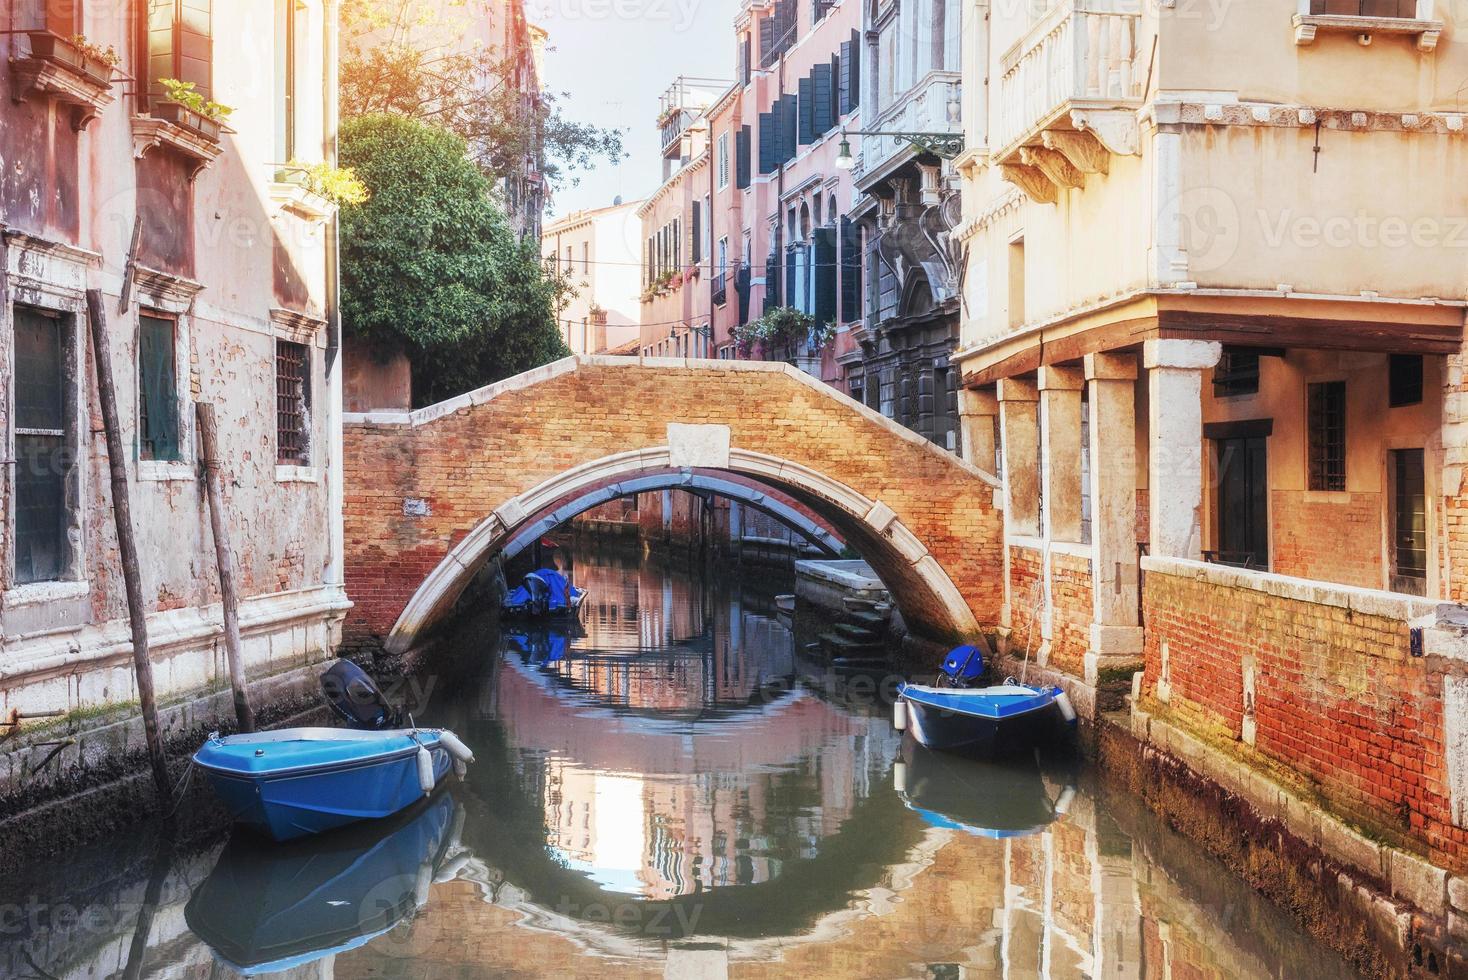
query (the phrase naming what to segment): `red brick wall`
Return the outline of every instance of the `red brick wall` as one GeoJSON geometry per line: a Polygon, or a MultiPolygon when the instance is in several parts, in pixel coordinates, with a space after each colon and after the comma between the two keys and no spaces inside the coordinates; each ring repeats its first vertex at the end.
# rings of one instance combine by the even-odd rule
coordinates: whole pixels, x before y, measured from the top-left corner
{"type": "MultiPolygon", "coordinates": [[[[1426,847],[1434,863],[1468,868],[1468,832],[1452,825],[1444,748],[1442,680],[1456,663],[1439,657],[1411,658],[1406,617],[1372,613],[1355,592],[1356,609],[1345,608],[1342,590],[1318,588],[1315,602],[1297,596],[1308,583],[1190,563],[1166,563],[1184,573],[1168,572],[1149,559],[1144,591],[1147,622],[1143,695],[1145,705],[1215,744],[1232,745],[1247,759],[1288,780],[1338,814],[1390,840],[1412,839],[1426,847]],[[1256,663],[1256,746],[1241,742],[1244,659],[1256,663]],[[1157,699],[1163,643],[1167,642],[1170,699],[1164,704],[1157,699]],[[1260,582],[1280,595],[1240,584],[1260,582]]],[[[1405,605],[1405,599],[1378,592],[1375,596],[1405,605]]]]}
{"type": "Polygon", "coordinates": [[[1011,648],[1015,655],[1022,656],[1027,649],[1033,658],[1042,644],[1042,628],[1041,621],[1043,597],[1041,579],[1043,570],[1040,551],[1033,548],[1011,545],[1009,549],[1009,561],[1011,648]]]}
{"type": "Polygon", "coordinates": [[[1332,494],[1328,500],[1297,491],[1274,491],[1271,496],[1271,518],[1273,526],[1272,570],[1281,574],[1376,589],[1383,588],[1382,495],[1374,493],[1352,493],[1332,494]]]}
{"type": "Polygon", "coordinates": [[[1093,585],[1090,558],[1051,551],[1051,600],[1054,607],[1051,645],[1048,664],[1076,676],[1084,676],[1084,657],[1090,646],[1090,626],[1094,618],[1093,585]]]}
{"type": "MultiPolygon", "coordinates": [[[[778,370],[707,366],[675,368],[611,358],[579,361],[573,369],[520,388],[509,384],[488,400],[419,424],[350,422],[344,432],[347,590],[356,605],[346,624],[356,640],[384,637],[421,583],[459,541],[506,501],[576,466],[635,449],[667,446],[669,421],[728,424],[733,448],[781,458],[825,475],[890,508],[950,577],[982,628],[996,623],[1002,594],[1000,566],[1001,518],[992,505],[992,489],[953,457],[865,415],[845,399],[778,370]],[[405,499],[426,501],[427,515],[405,513],[405,499]]],[[[910,626],[937,634],[951,625],[946,609],[884,535],[813,492],[776,476],[768,482],[822,517],[870,561],[894,593],[910,626]]]]}

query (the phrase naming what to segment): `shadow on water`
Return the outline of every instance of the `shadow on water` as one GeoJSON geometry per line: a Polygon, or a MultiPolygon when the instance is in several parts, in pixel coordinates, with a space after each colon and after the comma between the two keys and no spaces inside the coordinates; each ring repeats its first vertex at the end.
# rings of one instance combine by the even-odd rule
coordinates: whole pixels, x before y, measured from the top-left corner
{"type": "Polygon", "coordinates": [[[582,622],[553,629],[498,629],[491,618],[467,616],[407,684],[421,723],[451,726],[477,753],[469,775],[395,818],[280,846],[240,833],[190,848],[164,849],[142,836],[64,858],[0,885],[0,977],[238,976],[324,977],[558,975],[735,975],[1045,977],[1346,977],[1354,975],[1271,906],[1128,798],[1114,795],[1070,760],[1042,758],[997,765],[928,753],[893,732],[881,699],[843,684],[800,653],[771,601],[789,583],[737,581],[719,572],[592,552],[576,557],[576,582],[592,591],[582,622]]]}

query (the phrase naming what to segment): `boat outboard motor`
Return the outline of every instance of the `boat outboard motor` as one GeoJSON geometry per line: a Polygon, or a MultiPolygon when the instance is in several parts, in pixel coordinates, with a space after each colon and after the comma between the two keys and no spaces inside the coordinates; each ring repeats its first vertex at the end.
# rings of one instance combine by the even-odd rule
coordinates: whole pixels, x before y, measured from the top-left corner
{"type": "Polygon", "coordinates": [[[401,727],[401,713],[390,705],[372,679],[353,661],[342,659],[323,674],[320,682],[323,696],[336,714],[355,729],[380,730],[401,727]]]}
{"type": "Polygon", "coordinates": [[[982,650],[975,646],[964,645],[953,649],[945,658],[941,667],[940,683],[946,678],[946,685],[956,687],[969,687],[985,673],[985,666],[982,650]]]}

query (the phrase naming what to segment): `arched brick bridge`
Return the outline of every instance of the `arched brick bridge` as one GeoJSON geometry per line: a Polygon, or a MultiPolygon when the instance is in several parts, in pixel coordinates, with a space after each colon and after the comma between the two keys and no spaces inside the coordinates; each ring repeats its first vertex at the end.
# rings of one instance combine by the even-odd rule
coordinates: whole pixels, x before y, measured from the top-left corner
{"type": "Polygon", "coordinates": [[[401,652],[449,609],[477,570],[531,528],[604,498],[619,485],[640,486],[645,478],[705,473],[716,484],[720,472],[778,490],[817,516],[866,557],[888,585],[910,628],[939,640],[971,635],[996,623],[1002,598],[1001,516],[992,503],[997,480],[787,364],[756,362],[579,356],[565,359],[420,411],[348,414],[344,434],[347,591],[355,606],[346,624],[349,643],[381,643],[391,652],[401,652]]]}

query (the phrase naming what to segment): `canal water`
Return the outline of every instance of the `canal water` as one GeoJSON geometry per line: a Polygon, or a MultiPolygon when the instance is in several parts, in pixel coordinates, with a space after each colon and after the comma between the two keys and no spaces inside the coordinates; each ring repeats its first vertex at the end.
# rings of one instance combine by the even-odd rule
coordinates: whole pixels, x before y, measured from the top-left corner
{"type": "Polygon", "coordinates": [[[748,575],[584,549],[573,557],[576,581],[591,591],[580,629],[498,629],[491,619],[465,615],[446,647],[392,693],[415,705],[418,722],[451,726],[477,753],[467,777],[399,818],[281,847],[222,830],[170,849],[140,834],[53,860],[0,883],[0,977],[139,977],[448,978],[558,976],[977,978],[1353,977],[1351,971],[1275,908],[1128,798],[1063,756],[992,766],[924,752],[894,733],[876,684],[833,673],[798,647],[773,598],[791,587],[779,572],[748,575]]]}

